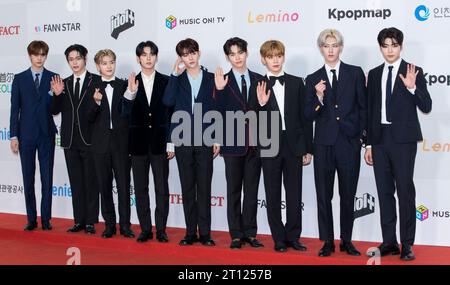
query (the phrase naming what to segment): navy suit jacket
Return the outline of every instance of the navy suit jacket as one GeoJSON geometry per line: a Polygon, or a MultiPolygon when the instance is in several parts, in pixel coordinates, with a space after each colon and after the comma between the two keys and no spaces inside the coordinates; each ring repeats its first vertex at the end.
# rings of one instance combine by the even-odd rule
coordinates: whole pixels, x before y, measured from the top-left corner
{"type": "Polygon", "coordinates": [[[315,126],[314,143],[324,145],[334,145],[337,139],[339,132],[343,132],[348,138],[357,141],[365,142],[367,125],[367,93],[365,85],[365,76],[361,68],[341,62],[339,70],[339,74],[337,90],[337,94],[334,95],[324,66],[306,78],[306,82],[307,96],[305,110],[305,116],[310,120],[315,120],[315,126]],[[326,81],[326,89],[324,92],[323,106],[320,102],[316,94],[315,85],[322,80],[326,81]]]}
{"type": "Polygon", "coordinates": [[[15,75],[13,82],[11,96],[10,131],[10,137],[16,137],[20,140],[35,141],[41,136],[52,138],[57,131],[50,109],[52,95],[49,95],[51,78],[56,74],[44,68],[40,82],[39,90],[36,90],[31,70],[30,68],[20,73],[15,75]]]}
{"type": "MultiPolygon", "coordinates": [[[[417,112],[418,107],[423,113],[429,113],[432,108],[432,101],[430,95],[427,90],[426,81],[422,69],[416,66],[416,69],[419,71],[416,78],[416,87],[415,94],[411,94],[406,87],[399,76],[401,74],[406,77],[407,63],[402,59],[397,76],[394,82],[394,86],[392,94],[392,117],[393,139],[398,143],[407,143],[420,141],[423,140],[417,112]]],[[[381,104],[385,104],[382,101],[382,91],[381,87],[384,64],[383,64],[369,71],[368,78],[368,113],[369,117],[368,122],[368,145],[375,145],[380,143],[381,139],[381,104]]]]}
{"type": "MultiPolygon", "coordinates": [[[[216,100],[217,108],[223,115],[225,117],[227,111],[237,112],[238,111],[246,112],[250,109],[247,98],[243,98],[232,69],[224,76],[228,76],[228,82],[223,90],[216,90],[216,94],[213,98],[216,100]]],[[[237,127],[237,121],[234,124],[234,145],[228,146],[226,142],[227,135],[226,126],[224,123],[223,142],[221,148],[221,154],[225,156],[230,155],[241,156],[247,153],[249,145],[249,132],[257,132],[257,130],[249,130],[248,125],[246,123],[245,132],[245,146],[238,146],[237,143],[238,132],[237,127]]],[[[262,78],[262,75],[249,70],[250,80],[248,83],[251,89],[251,84],[262,78]]],[[[247,97],[250,98],[250,92],[249,90],[247,97]]]]}
{"type": "MultiPolygon", "coordinates": [[[[169,107],[174,107],[173,109],[174,113],[178,111],[184,111],[190,114],[191,124],[191,143],[194,143],[194,115],[192,111],[192,94],[191,87],[186,70],[178,76],[171,75],[163,97],[163,104],[169,107]]],[[[202,104],[202,119],[206,112],[216,109],[215,102],[213,98],[215,91],[215,87],[214,74],[209,72],[202,68],[203,76],[199,92],[195,101],[202,104]]],[[[171,123],[169,134],[169,140],[173,130],[182,123],[171,123]]],[[[202,132],[212,123],[202,123],[202,132]]]]}

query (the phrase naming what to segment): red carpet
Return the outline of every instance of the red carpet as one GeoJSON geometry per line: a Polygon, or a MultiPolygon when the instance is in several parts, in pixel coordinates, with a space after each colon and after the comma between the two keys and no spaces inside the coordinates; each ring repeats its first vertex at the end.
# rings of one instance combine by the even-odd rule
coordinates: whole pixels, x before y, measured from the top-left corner
{"type": "MultiPolygon", "coordinates": [[[[66,255],[67,249],[71,247],[79,247],[81,254],[81,264],[99,264],[110,265],[114,264],[133,265],[139,264],[180,265],[282,265],[366,265],[368,260],[367,256],[354,257],[338,252],[327,258],[318,257],[317,253],[322,245],[319,240],[306,238],[302,239],[309,249],[305,252],[298,252],[290,249],[285,253],[278,253],[273,250],[273,243],[271,237],[267,235],[258,236],[265,245],[265,248],[252,248],[247,245],[240,250],[232,250],[228,248],[230,241],[228,232],[213,232],[212,236],[218,246],[212,247],[206,247],[199,244],[183,247],[179,246],[178,242],[184,235],[184,229],[174,228],[169,228],[167,232],[170,240],[168,244],[162,244],[154,240],[143,244],[137,243],[135,239],[128,239],[118,235],[110,239],[102,239],[103,223],[96,226],[97,233],[95,236],[88,236],[84,232],[72,234],[65,231],[73,224],[73,220],[52,218],[53,230],[44,232],[40,228],[32,232],[24,232],[23,227],[26,222],[25,216],[9,214],[0,214],[0,265],[9,264],[13,265],[26,264],[41,264],[64,265],[71,256],[66,255]]],[[[450,265],[450,247],[422,246],[414,246],[416,260],[409,262],[402,262],[398,256],[382,257],[381,265],[410,265],[443,264],[450,265]]],[[[367,249],[377,245],[377,243],[355,242],[355,246],[361,251],[365,253],[367,249]]],[[[137,235],[140,231],[138,225],[133,225],[133,229],[137,235]]]]}

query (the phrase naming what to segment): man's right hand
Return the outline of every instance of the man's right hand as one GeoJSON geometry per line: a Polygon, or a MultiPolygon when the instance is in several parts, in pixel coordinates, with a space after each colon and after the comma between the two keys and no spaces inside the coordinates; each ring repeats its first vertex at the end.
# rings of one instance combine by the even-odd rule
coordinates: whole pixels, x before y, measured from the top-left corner
{"type": "Polygon", "coordinates": [[[100,89],[99,88],[95,88],[95,92],[93,97],[95,101],[99,106],[100,104],[103,96],[100,92],[100,89]]]}
{"type": "Polygon", "coordinates": [[[177,76],[184,72],[185,68],[185,66],[186,65],[182,64],[182,61],[180,57],[178,57],[176,61],[174,66],[173,71],[177,76]]]}
{"type": "Polygon", "coordinates": [[[52,77],[51,84],[51,89],[54,94],[54,95],[58,96],[63,92],[64,88],[64,83],[60,76],[56,75],[52,77]]]}
{"type": "Polygon", "coordinates": [[[12,153],[17,154],[18,154],[19,150],[19,143],[18,139],[12,139],[10,143],[10,146],[12,153]]]}
{"type": "Polygon", "coordinates": [[[317,84],[315,86],[316,94],[321,103],[322,101],[323,103],[324,94],[325,89],[326,91],[326,84],[325,86],[326,81],[322,80],[317,84]]]}
{"type": "Polygon", "coordinates": [[[227,84],[228,82],[228,76],[225,76],[224,78],[224,74],[222,68],[221,69],[220,67],[216,69],[215,74],[215,85],[217,90],[223,90],[227,84]]]}

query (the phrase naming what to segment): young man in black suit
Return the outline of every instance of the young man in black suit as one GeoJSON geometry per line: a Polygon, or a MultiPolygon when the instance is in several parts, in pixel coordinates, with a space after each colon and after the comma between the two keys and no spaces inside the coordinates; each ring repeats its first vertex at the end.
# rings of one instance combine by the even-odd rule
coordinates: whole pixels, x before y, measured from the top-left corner
{"type": "Polygon", "coordinates": [[[137,238],[137,242],[145,242],[153,238],[149,193],[149,177],[150,165],[152,170],[155,190],[156,207],[155,212],[156,237],[159,242],[168,242],[168,237],[166,233],[166,226],[169,209],[169,188],[168,184],[169,168],[169,160],[174,156],[166,154],[166,145],[168,137],[171,110],[162,104],[162,98],[168,82],[168,77],[156,71],[155,66],[158,59],[158,47],[152,41],[140,42],[136,48],[137,60],[141,67],[141,71],[136,77],[138,88],[135,98],[131,101],[124,99],[124,109],[130,109],[129,144],[128,148],[131,159],[136,201],[137,212],[142,232],[137,238]]]}
{"type": "Polygon", "coordinates": [[[95,181],[92,152],[90,151],[91,139],[91,126],[88,121],[88,112],[92,99],[92,94],[88,94],[88,91],[94,83],[100,79],[99,75],[92,74],[86,70],[86,62],[88,51],[83,45],[75,44],[68,47],[65,51],[66,59],[73,73],[72,75],[63,80],[58,76],[54,76],[51,83],[53,94],[51,109],[53,115],[61,114],[61,146],[64,150],[66,162],[72,193],[72,201],[75,224],[67,232],[78,232],[82,230],[89,234],[95,234],[95,230],[94,223],[98,223],[99,205],[99,193],[95,181]]]}
{"type": "Polygon", "coordinates": [[[312,122],[307,120],[304,115],[305,103],[305,88],[302,78],[287,74],[282,70],[285,59],[285,47],[279,40],[268,40],[260,48],[261,61],[267,67],[267,75],[252,86],[250,93],[250,105],[258,114],[258,119],[261,120],[262,112],[267,112],[268,122],[264,128],[259,121],[258,137],[261,139],[261,131],[279,139],[279,151],[274,157],[264,157],[263,152],[266,148],[259,142],[267,204],[267,214],[270,228],[275,245],[274,249],[278,252],[285,252],[289,246],[295,250],[306,251],[306,246],[299,241],[301,232],[302,204],[302,166],[311,163],[312,143],[312,122]],[[281,198],[282,180],[286,193],[286,224],[283,223],[281,209],[282,202],[281,198]],[[273,126],[271,116],[274,111],[278,116],[278,124],[273,126]]]}
{"type": "MultiPolygon", "coordinates": [[[[220,145],[207,146],[200,137],[200,144],[196,144],[193,127],[191,135],[186,138],[190,141],[189,145],[184,145],[171,140],[176,146],[175,151],[182,191],[184,212],[186,225],[186,234],[179,244],[183,246],[199,241],[206,246],[214,246],[215,242],[211,237],[211,187],[213,168],[213,159],[219,154],[220,145]],[[197,228],[200,236],[197,236],[197,228]]],[[[174,71],[169,80],[162,102],[169,107],[174,107],[174,115],[177,111],[189,115],[191,127],[194,123],[194,119],[202,119],[194,117],[194,108],[202,106],[202,118],[209,110],[214,110],[215,105],[213,94],[215,90],[214,79],[214,74],[208,72],[200,66],[199,61],[201,55],[198,43],[194,40],[189,38],[179,42],[176,47],[177,59],[174,67],[174,71]]],[[[180,127],[178,123],[172,123],[170,132],[180,127]]],[[[202,134],[209,124],[202,124],[202,134]]],[[[187,135],[183,132],[183,137],[187,135]]]]}
{"type": "MultiPolygon", "coordinates": [[[[250,133],[257,130],[250,130],[247,123],[241,133],[238,132],[237,123],[232,134],[234,139],[231,145],[226,144],[227,133],[225,130],[223,144],[221,148],[221,154],[224,159],[227,184],[227,218],[232,241],[230,245],[231,249],[240,249],[243,243],[247,242],[253,247],[260,247],[264,245],[256,239],[257,229],[257,214],[258,190],[261,171],[261,162],[256,147],[249,145],[250,133]],[[238,145],[238,136],[245,137],[245,145],[238,145]],[[244,196],[241,204],[241,192],[244,196]]],[[[227,112],[236,112],[240,111],[244,113],[249,110],[248,97],[251,84],[262,77],[260,74],[250,71],[247,67],[247,42],[241,38],[235,37],[227,40],[223,47],[227,61],[232,65],[232,69],[224,76],[222,68],[218,68],[215,73],[215,83],[217,91],[215,98],[219,109],[225,118],[227,112]]]]}
{"type": "MultiPolygon", "coordinates": [[[[373,165],[380,207],[380,213],[383,241],[378,250],[381,256],[400,254],[400,259],[406,261],[416,259],[412,249],[415,237],[416,216],[415,199],[415,188],[413,179],[415,159],[417,151],[417,142],[423,140],[417,112],[417,108],[424,113],[430,113],[432,106],[432,101],[427,89],[426,82],[422,69],[405,61],[401,57],[403,42],[403,33],[394,27],[381,30],[377,39],[385,62],[368,73],[368,133],[365,159],[367,164],[373,165]],[[396,200],[394,195],[396,190],[399,202],[401,251],[398,246],[396,234],[396,200]]],[[[368,256],[374,256],[377,251],[369,251],[368,256]]]]}
{"type": "Polygon", "coordinates": [[[134,234],[130,227],[130,164],[128,152],[128,137],[129,125],[127,117],[122,112],[124,96],[132,98],[132,94],[137,93],[138,83],[135,79],[134,73],[130,75],[128,82],[115,77],[116,55],[112,50],[107,49],[98,51],[94,59],[98,70],[101,76],[101,80],[94,83],[91,93],[93,98],[89,112],[89,120],[92,124],[92,144],[91,149],[94,154],[94,162],[96,175],[98,180],[101,197],[102,214],[105,221],[105,229],[101,237],[110,238],[116,234],[116,217],[113,199],[113,177],[115,178],[118,198],[120,233],[126,237],[133,238],[134,234]]]}
{"type": "Polygon", "coordinates": [[[361,68],[344,63],[340,59],[344,41],[340,32],[333,29],[326,29],[320,33],[317,43],[325,62],[324,66],[306,78],[307,98],[305,114],[308,119],[315,120],[314,145],[314,173],[317,198],[319,230],[320,239],[325,242],[319,252],[319,256],[328,256],[335,251],[332,206],[331,202],[333,197],[335,176],[337,171],[339,183],[340,207],[340,235],[341,239],[340,250],[345,251],[350,255],[361,255],[351,242],[354,218],[354,198],[356,193],[360,169],[361,151],[361,146],[365,139],[367,120],[367,98],[365,83],[365,76],[361,68]]]}

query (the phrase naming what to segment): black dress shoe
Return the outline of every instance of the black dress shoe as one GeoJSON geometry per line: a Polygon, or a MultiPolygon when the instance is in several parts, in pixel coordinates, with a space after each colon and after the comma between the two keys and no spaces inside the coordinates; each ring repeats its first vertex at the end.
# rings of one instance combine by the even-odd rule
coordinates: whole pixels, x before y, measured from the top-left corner
{"type": "Polygon", "coordinates": [[[216,245],[213,239],[208,235],[206,236],[200,236],[200,241],[202,245],[207,246],[214,246],[216,245]]]}
{"type": "Polygon", "coordinates": [[[260,247],[264,247],[264,246],[260,241],[253,237],[244,237],[246,238],[242,238],[241,241],[250,244],[250,246],[256,248],[260,247]]]}
{"type": "Polygon", "coordinates": [[[369,257],[373,257],[374,256],[379,252],[380,256],[395,255],[396,255],[400,254],[400,250],[398,245],[396,244],[391,244],[383,243],[379,245],[376,250],[372,250],[367,252],[367,254],[369,257]]]}
{"type": "Polygon", "coordinates": [[[42,230],[52,230],[52,226],[50,222],[48,221],[42,221],[42,230]]]}
{"type": "Polygon", "coordinates": [[[81,224],[77,223],[75,224],[70,228],[66,231],[69,232],[73,233],[78,232],[85,229],[85,226],[81,224]]]}
{"type": "Polygon", "coordinates": [[[400,259],[406,261],[410,261],[415,259],[415,255],[412,250],[412,246],[404,244],[402,244],[402,248],[401,252],[400,259]]]}
{"type": "Polygon", "coordinates": [[[323,246],[320,250],[318,254],[318,256],[322,257],[326,257],[331,255],[332,252],[335,252],[335,248],[334,241],[325,241],[323,246]]]}
{"type": "Polygon", "coordinates": [[[85,233],[88,234],[92,234],[92,235],[96,233],[96,232],[95,228],[93,224],[89,224],[87,225],[86,225],[85,229],[85,233]]]}
{"type": "Polygon", "coordinates": [[[149,240],[153,239],[153,233],[150,231],[142,231],[139,236],[138,235],[137,242],[143,243],[141,242],[147,242],[149,240]]]}
{"type": "Polygon", "coordinates": [[[134,238],[135,236],[134,232],[129,228],[122,228],[121,226],[120,230],[120,234],[125,237],[128,238],[134,238]]]}
{"type": "Polygon", "coordinates": [[[102,234],[102,237],[105,238],[110,238],[114,235],[116,234],[116,227],[111,227],[107,226],[102,234]]]}
{"type": "Polygon", "coordinates": [[[287,246],[285,242],[275,242],[274,249],[275,251],[280,252],[286,252],[287,250],[287,246]]]}
{"type": "Polygon", "coordinates": [[[179,243],[179,245],[183,246],[192,245],[194,244],[192,243],[198,242],[198,239],[196,235],[190,236],[192,235],[186,235],[179,243]]]}
{"type": "Polygon", "coordinates": [[[242,247],[242,243],[244,243],[240,240],[242,239],[234,239],[231,241],[230,248],[233,249],[241,249],[242,247]]]}
{"type": "Polygon", "coordinates": [[[290,247],[294,249],[295,250],[302,251],[306,251],[307,249],[307,247],[302,243],[296,240],[297,241],[291,241],[286,243],[288,247],[290,247]]]}
{"type": "Polygon", "coordinates": [[[341,241],[340,246],[340,251],[342,252],[346,251],[348,255],[356,256],[360,256],[361,254],[354,246],[351,241],[341,241]]]}
{"type": "Polygon", "coordinates": [[[169,242],[169,240],[167,234],[164,232],[157,232],[156,236],[156,240],[157,238],[158,242],[165,243],[169,242]]]}
{"type": "Polygon", "coordinates": [[[32,231],[37,228],[38,225],[36,221],[32,222],[28,222],[24,228],[24,231],[32,231]]]}

